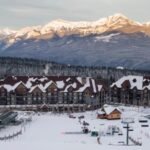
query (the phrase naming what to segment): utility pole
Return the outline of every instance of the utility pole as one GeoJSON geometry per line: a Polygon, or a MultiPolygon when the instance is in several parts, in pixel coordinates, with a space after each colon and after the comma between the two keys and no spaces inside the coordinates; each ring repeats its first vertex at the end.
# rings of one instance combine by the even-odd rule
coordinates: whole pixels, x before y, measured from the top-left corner
{"type": "Polygon", "coordinates": [[[129,132],[134,130],[130,128],[129,124],[134,122],[131,118],[127,118],[123,120],[122,123],[126,124],[126,126],[122,127],[126,129],[126,145],[129,145],[129,132]]]}
{"type": "Polygon", "coordinates": [[[126,144],[129,145],[129,131],[131,131],[129,125],[129,123],[126,124],[128,125],[122,128],[126,128],[127,132],[126,130],[126,144]]]}

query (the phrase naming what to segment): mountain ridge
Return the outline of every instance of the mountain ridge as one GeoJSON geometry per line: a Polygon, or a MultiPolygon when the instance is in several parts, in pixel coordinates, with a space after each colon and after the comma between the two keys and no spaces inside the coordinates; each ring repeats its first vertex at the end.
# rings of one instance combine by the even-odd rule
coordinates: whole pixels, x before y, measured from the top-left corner
{"type": "Polygon", "coordinates": [[[0,55],[4,57],[11,56],[11,57],[32,58],[54,61],[54,62],[73,65],[84,66],[96,66],[117,67],[119,66],[130,69],[135,69],[150,70],[150,60],[149,62],[150,54],[150,23],[141,23],[135,22],[123,15],[117,14],[116,15],[110,16],[94,22],[71,22],[63,20],[56,20],[49,23],[44,26],[39,26],[27,27],[22,29],[18,31],[12,31],[8,29],[0,33],[0,55]]]}
{"type": "Polygon", "coordinates": [[[52,21],[49,23],[43,26],[38,26],[26,27],[19,30],[8,30],[10,29],[2,30],[0,31],[0,35],[5,35],[4,41],[7,43],[13,43],[23,39],[33,39],[31,38],[38,39],[46,38],[50,39],[56,36],[62,37],[66,36],[73,35],[87,36],[93,34],[101,34],[106,32],[117,31],[125,33],[132,33],[141,32],[149,36],[150,36],[150,24],[149,22],[145,23],[140,23],[132,20],[121,14],[115,14],[115,15],[100,19],[100,20],[90,22],[84,21],[74,22],[60,19],[52,21]]]}

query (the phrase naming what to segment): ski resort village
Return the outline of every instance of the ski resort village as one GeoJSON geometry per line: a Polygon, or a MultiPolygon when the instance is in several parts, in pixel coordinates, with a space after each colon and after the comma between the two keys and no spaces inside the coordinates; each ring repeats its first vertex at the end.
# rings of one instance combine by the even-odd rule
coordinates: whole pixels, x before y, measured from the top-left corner
{"type": "Polygon", "coordinates": [[[0,0],[0,150],[150,150],[150,14],[150,0],[0,0]]]}
{"type": "Polygon", "coordinates": [[[19,150],[42,150],[40,149],[48,150],[50,149],[57,150],[61,149],[66,150],[84,150],[82,149],[91,150],[91,149],[98,150],[104,150],[108,149],[113,150],[120,150],[124,149],[129,150],[148,150],[150,145],[150,129],[149,125],[150,119],[150,77],[144,76],[127,75],[122,77],[110,84],[108,84],[105,80],[89,77],[67,76],[9,76],[5,77],[0,80],[0,148],[3,150],[8,150],[12,149],[19,150]]]}

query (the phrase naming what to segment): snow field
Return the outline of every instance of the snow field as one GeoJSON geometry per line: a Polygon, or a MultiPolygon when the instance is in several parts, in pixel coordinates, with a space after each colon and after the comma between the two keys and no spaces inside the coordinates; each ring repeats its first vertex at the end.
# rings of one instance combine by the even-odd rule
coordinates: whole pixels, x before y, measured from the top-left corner
{"type": "MultiPolygon", "coordinates": [[[[150,132],[149,128],[142,128],[140,122],[139,124],[139,119],[146,115],[150,114],[150,109],[137,108],[131,107],[123,107],[123,106],[119,108],[122,110],[122,117],[130,117],[134,118],[135,123],[131,124],[131,126],[135,131],[128,133],[137,140],[142,141],[142,146],[136,146],[131,142],[129,142],[131,146],[121,146],[118,142],[124,141],[125,143],[126,137],[126,130],[122,127],[126,125],[121,124],[121,120],[111,120],[113,121],[106,120],[96,119],[96,115],[97,111],[90,112],[78,113],[72,114],[77,117],[75,119],[69,118],[67,114],[62,114],[42,113],[39,115],[35,113],[32,117],[32,122],[28,123],[23,130],[23,134],[19,136],[14,139],[6,141],[0,141],[0,145],[2,150],[8,150],[12,149],[19,150],[42,150],[40,149],[47,150],[51,149],[54,150],[84,150],[82,149],[91,150],[100,150],[98,149],[105,150],[109,149],[112,150],[149,150],[150,142],[150,132]],[[110,125],[118,126],[123,133],[123,137],[116,134],[114,136],[110,135],[101,136],[100,139],[101,144],[98,144],[96,136],[92,138],[90,134],[65,134],[65,132],[81,132],[81,127],[83,126],[79,123],[78,116],[84,115],[85,119],[84,120],[90,124],[89,129],[92,130],[97,130],[106,133],[110,125]]],[[[7,135],[19,130],[22,126],[16,126],[14,127],[8,127],[0,131],[0,136],[7,135]]],[[[23,116],[25,114],[18,113],[23,116]]]]}

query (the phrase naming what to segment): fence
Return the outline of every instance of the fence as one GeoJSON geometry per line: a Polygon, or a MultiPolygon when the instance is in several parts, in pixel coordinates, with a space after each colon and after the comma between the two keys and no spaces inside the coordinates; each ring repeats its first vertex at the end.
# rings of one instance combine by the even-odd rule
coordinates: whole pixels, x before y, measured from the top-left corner
{"type": "Polygon", "coordinates": [[[17,132],[12,134],[13,135],[3,136],[5,137],[0,137],[0,141],[1,141],[5,140],[3,141],[13,139],[18,136],[22,134],[22,130],[21,130],[17,132]]]}

